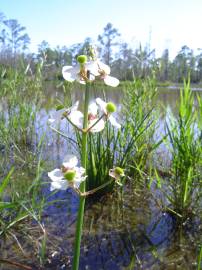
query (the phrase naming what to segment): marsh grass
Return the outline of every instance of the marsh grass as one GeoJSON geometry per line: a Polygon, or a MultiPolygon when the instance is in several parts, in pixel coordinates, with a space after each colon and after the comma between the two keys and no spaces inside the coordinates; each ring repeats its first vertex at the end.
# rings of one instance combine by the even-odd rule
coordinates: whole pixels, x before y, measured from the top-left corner
{"type": "Polygon", "coordinates": [[[166,128],[168,135],[169,143],[168,143],[171,156],[170,176],[167,180],[166,186],[167,184],[168,190],[164,194],[170,204],[168,208],[170,211],[183,219],[185,219],[196,211],[201,195],[201,180],[202,164],[201,162],[202,158],[201,135],[201,100],[198,96],[198,106],[195,105],[196,100],[190,88],[190,84],[189,81],[184,84],[184,88],[180,90],[180,97],[178,113],[177,117],[170,115],[168,122],[166,124],[166,128]]]}
{"type": "Polygon", "coordinates": [[[1,99],[0,108],[1,106],[0,115],[0,161],[0,171],[4,173],[18,160],[23,164],[29,162],[29,158],[33,149],[37,143],[36,118],[41,105],[41,100],[43,96],[42,89],[42,79],[40,73],[40,67],[37,68],[35,74],[33,75],[29,66],[18,69],[9,68],[1,70],[0,87],[0,95],[1,99]],[[25,152],[27,156],[23,156],[25,152]]]}
{"type": "MultiPolygon", "coordinates": [[[[87,190],[91,190],[100,186],[110,181],[109,170],[113,168],[114,166],[118,166],[120,160],[118,159],[117,154],[117,145],[118,139],[120,135],[120,131],[117,132],[113,127],[111,127],[109,123],[107,123],[105,129],[102,134],[98,133],[99,134],[90,134],[89,138],[88,165],[88,173],[87,186],[87,190]]],[[[114,183],[111,183],[97,193],[98,194],[103,194],[107,192],[112,190],[114,183]]]]}
{"type": "MultiPolygon", "coordinates": [[[[123,103],[118,114],[122,126],[121,130],[116,130],[108,122],[102,133],[88,135],[88,148],[87,171],[88,177],[86,190],[91,190],[109,181],[109,169],[118,166],[124,168],[126,175],[132,179],[134,194],[138,191],[135,183],[144,183],[150,174],[154,172],[160,189],[164,192],[164,186],[169,187],[164,194],[169,203],[169,210],[183,219],[190,215],[190,211],[197,209],[201,194],[201,178],[202,112],[202,102],[200,97],[194,99],[188,83],[181,91],[179,113],[177,118],[171,118],[167,125],[167,135],[169,139],[169,149],[172,154],[171,167],[167,169],[172,174],[163,181],[153,163],[153,153],[165,138],[157,142],[154,137],[158,121],[156,103],[156,84],[155,79],[149,78],[145,80],[136,80],[132,83],[121,84],[123,92],[123,103]],[[196,100],[197,105],[195,110],[196,100]]],[[[50,198],[43,194],[43,185],[49,185],[42,180],[47,178],[43,176],[43,155],[44,151],[42,142],[36,141],[36,117],[44,100],[42,70],[44,66],[40,62],[33,73],[28,65],[20,70],[6,69],[1,70],[0,81],[0,94],[3,106],[0,115],[0,230],[1,250],[11,249],[10,254],[23,254],[25,261],[36,261],[36,264],[42,266],[46,265],[51,240],[43,223],[43,214],[46,206],[56,203],[50,198]]],[[[62,83],[64,94],[64,102],[69,105],[70,101],[69,89],[74,87],[66,82],[62,83]]],[[[95,194],[96,199],[102,195],[114,190],[115,186],[112,182],[95,194]]],[[[110,211],[117,218],[116,223],[120,223],[118,212],[123,210],[125,206],[118,207],[114,202],[110,211]]],[[[68,134],[66,138],[72,142],[79,153],[81,146],[81,137],[77,136],[78,142],[68,134]]],[[[128,224],[136,208],[136,204],[131,203],[134,207],[128,217],[128,224]]],[[[201,248],[199,254],[199,268],[201,259],[201,248]]],[[[121,191],[117,200],[121,203],[121,191]]],[[[132,261],[131,269],[136,262],[132,261]]],[[[112,222],[109,215],[108,223],[112,222]]],[[[62,142],[58,139],[58,145],[62,142]]],[[[130,200],[134,200],[132,194],[130,200]]]]}
{"type": "Polygon", "coordinates": [[[9,68],[2,70],[0,84],[1,107],[0,116],[0,158],[1,162],[0,173],[0,212],[1,210],[0,224],[1,254],[5,254],[4,260],[10,254],[19,254],[27,260],[31,255],[28,247],[32,246],[32,250],[38,260],[38,264],[43,264],[45,259],[46,241],[46,231],[41,219],[44,208],[46,204],[46,200],[41,192],[43,184],[41,180],[42,170],[43,135],[40,140],[36,140],[36,116],[41,104],[42,92],[42,80],[40,72],[41,66],[37,67],[34,76],[32,73],[29,66],[18,69],[9,68]],[[9,249],[8,253],[2,251],[9,249]]]}
{"type": "MultiPolygon", "coordinates": [[[[97,192],[96,195],[112,191],[115,184],[110,182],[109,170],[117,166],[124,168],[127,173],[131,176],[139,175],[141,179],[145,178],[146,173],[142,172],[146,170],[149,164],[149,156],[155,148],[157,148],[160,142],[154,142],[154,134],[156,126],[156,112],[154,108],[154,101],[156,97],[156,84],[155,79],[151,78],[143,82],[139,80],[125,86],[123,102],[122,107],[117,116],[123,127],[119,130],[115,129],[108,121],[104,130],[100,133],[89,134],[88,143],[88,150],[87,173],[88,177],[87,182],[87,190],[92,190],[104,184],[109,182],[110,184],[97,192]]],[[[81,138],[77,132],[77,140],[80,150],[81,148],[81,138]]],[[[105,98],[105,93],[103,95],[105,98]]]]}
{"type": "Polygon", "coordinates": [[[154,139],[154,135],[157,125],[157,117],[158,109],[155,103],[157,91],[155,78],[151,77],[143,81],[137,78],[133,83],[128,85],[124,92],[123,105],[123,119],[124,129],[122,133],[120,138],[121,152],[123,157],[121,161],[124,165],[124,166],[129,165],[131,175],[136,176],[140,176],[140,178],[145,178],[146,172],[148,172],[149,162],[151,158],[152,151],[156,149],[161,142],[161,141],[156,142],[154,139]]]}
{"type": "Polygon", "coordinates": [[[32,160],[32,165],[29,169],[33,172],[31,174],[29,171],[27,176],[18,169],[12,168],[8,174],[0,182],[0,209],[1,213],[0,222],[0,228],[1,248],[2,250],[10,245],[9,250],[16,249],[15,253],[21,253],[26,260],[31,255],[29,247],[31,246],[36,258],[35,262],[42,266],[46,260],[46,247],[47,235],[46,230],[42,221],[42,216],[44,209],[50,202],[41,192],[44,184],[41,180],[43,169],[41,160],[43,149],[43,141],[42,139],[38,146],[38,153],[37,160],[32,160]]]}

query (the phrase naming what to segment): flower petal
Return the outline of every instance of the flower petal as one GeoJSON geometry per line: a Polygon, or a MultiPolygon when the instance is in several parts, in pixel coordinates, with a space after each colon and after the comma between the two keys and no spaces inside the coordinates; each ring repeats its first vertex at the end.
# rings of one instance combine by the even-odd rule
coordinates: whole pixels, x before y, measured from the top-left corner
{"type": "Polygon", "coordinates": [[[97,63],[98,67],[100,71],[104,71],[105,74],[108,75],[110,74],[110,67],[107,65],[98,60],[97,63]]]}
{"type": "Polygon", "coordinates": [[[106,114],[107,114],[106,107],[107,103],[105,102],[100,98],[96,98],[96,102],[100,107],[102,111],[106,114]]]}
{"type": "Polygon", "coordinates": [[[90,73],[89,79],[90,81],[94,81],[95,79],[95,75],[94,75],[90,73]]]}
{"type": "Polygon", "coordinates": [[[111,114],[108,119],[109,119],[110,123],[115,127],[119,129],[120,127],[121,129],[121,126],[111,114]]]}
{"type": "Polygon", "coordinates": [[[83,113],[82,113],[79,111],[75,111],[71,112],[68,116],[68,117],[77,127],[82,128],[83,124],[83,113]]]}
{"type": "MultiPolygon", "coordinates": [[[[94,133],[99,132],[103,130],[105,126],[105,123],[103,119],[101,119],[97,124],[90,129],[90,132],[94,133]]],[[[89,123],[89,129],[98,119],[97,117],[96,119],[90,120],[89,123]]]]}
{"type": "Polygon", "coordinates": [[[88,108],[88,113],[92,114],[92,115],[96,116],[98,111],[98,107],[96,103],[94,102],[90,104],[88,108]]]}
{"type": "Polygon", "coordinates": [[[78,166],[74,167],[74,169],[76,172],[76,176],[74,176],[78,178],[81,177],[84,173],[85,175],[85,168],[81,167],[76,167],[78,166]]]}
{"type": "Polygon", "coordinates": [[[69,184],[67,180],[61,180],[59,181],[55,181],[51,182],[51,185],[50,190],[52,191],[56,189],[65,190],[69,187],[69,184]]]}
{"type": "Polygon", "coordinates": [[[78,164],[78,160],[76,156],[71,155],[67,155],[67,157],[66,155],[63,161],[63,165],[65,168],[72,169],[78,164]]]}
{"type": "Polygon", "coordinates": [[[108,75],[104,77],[104,80],[105,84],[109,85],[110,86],[115,87],[119,85],[119,80],[117,78],[110,76],[109,77],[108,75]]]}
{"type": "Polygon", "coordinates": [[[80,185],[83,181],[86,181],[84,180],[88,177],[86,176],[78,178],[77,177],[74,181],[74,185],[73,183],[75,189],[76,187],[78,189],[80,185]]]}
{"type": "Polygon", "coordinates": [[[70,66],[65,66],[62,68],[62,72],[64,79],[70,82],[73,82],[77,77],[78,72],[79,74],[79,67],[78,65],[74,67],[70,66]]]}
{"type": "Polygon", "coordinates": [[[79,101],[76,101],[75,104],[74,104],[68,109],[71,111],[76,111],[77,110],[79,105],[79,101]]]}
{"type": "Polygon", "coordinates": [[[64,179],[63,173],[62,173],[60,169],[55,169],[53,171],[49,172],[48,173],[48,177],[53,181],[62,181],[60,180],[64,179]]]}
{"type": "Polygon", "coordinates": [[[115,170],[114,169],[110,169],[109,172],[109,176],[110,176],[115,179],[117,179],[117,174],[115,174],[115,170]]]}
{"type": "Polygon", "coordinates": [[[99,76],[100,75],[97,61],[91,61],[87,63],[86,64],[86,69],[90,71],[90,75],[91,74],[95,76],[99,76]]]}

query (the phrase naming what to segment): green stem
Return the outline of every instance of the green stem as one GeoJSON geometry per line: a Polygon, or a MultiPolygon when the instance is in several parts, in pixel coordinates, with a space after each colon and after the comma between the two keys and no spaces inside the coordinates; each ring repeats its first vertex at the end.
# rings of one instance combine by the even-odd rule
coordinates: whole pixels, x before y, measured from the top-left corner
{"type": "MultiPolygon", "coordinates": [[[[80,197],[78,214],[77,218],[76,231],[76,236],[74,250],[73,266],[73,270],[78,270],[79,268],[80,247],[81,241],[83,222],[84,213],[85,201],[85,196],[81,197],[80,197]]],[[[87,129],[88,125],[88,115],[89,95],[89,84],[87,81],[86,84],[85,97],[84,110],[84,114],[83,129],[87,129]]],[[[82,134],[82,161],[82,165],[86,170],[87,168],[87,139],[88,133],[86,132],[82,134]]],[[[80,188],[80,190],[83,194],[85,191],[85,181],[81,183],[80,188]]]]}
{"type": "Polygon", "coordinates": [[[75,128],[80,131],[83,132],[83,130],[73,123],[68,116],[64,115],[64,119],[65,117],[69,123],[75,128]]]}

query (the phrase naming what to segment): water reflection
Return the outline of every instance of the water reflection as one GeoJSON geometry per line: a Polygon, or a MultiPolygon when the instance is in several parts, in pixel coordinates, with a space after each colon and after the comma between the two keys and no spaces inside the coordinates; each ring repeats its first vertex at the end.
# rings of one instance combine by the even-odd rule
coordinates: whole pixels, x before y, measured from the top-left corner
{"type": "MultiPolygon", "coordinates": [[[[194,229],[194,234],[190,229],[185,232],[184,229],[177,230],[177,225],[175,220],[168,214],[163,212],[158,208],[150,194],[145,190],[134,192],[134,188],[133,183],[128,183],[125,188],[123,194],[119,191],[108,195],[98,202],[93,202],[89,201],[86,206],[85,218],[81,253],[80,270],[89,269],[95,270],[108,269],[118,270],[141,269],[149,270],[166,269],[195,269],[196,255],[196,246],[199,241],[198,236],[201,230],[201,225],[194,229]]],[[[49,197],[49,201],[55,201],[55,203],[46,207],[43,217],[43,222],[47,230],[48,237],[47,254],[49,259],[45,266],[45,269],[71,269],[71,264],[75,227],[75,223],[78,206],[78,196],[71,190],[59,191],[53,194],[49,197]]],[[[60,166],[63,158],[66,153],[74,153],[76,151],[71,142],[60,137],[47,127],[47,121],[49,116],[57,102],[56,99],[63,101],[68,105],[71,97],[74,101],[79,100],[82,102],[84,95],[84,88],[78,86],[78,89],[72,89],[70,93],[65,93],[53,87],[46,89],[46,94],[47,98],[43,100],[44,106],[37,115],[36,127],[38,139],[45,133],[46,147],[43,158],[46,162],[46,170],[42,177],[44,182],[48,182],[47,171],[60,166]]],[[[159,89],[157,106],[161,109],[161,114],[159,118],[159,124],[158,135],[162,136],[164,131],[165,114],[163,114],[164,108],[169,106],[175,114],[177,107],[176,103],[179,99],[179,91],[175,90],[159,89]]],[[[121,104],[124,94],[123,89],[119,88],[115,90],[107,90],[106,95],[107,99],[119,105],[118,112],[121,108],[121,104]]],[[[21,253],[9,247],[14,243],[3,243],[1,250],[4,250],[4,257],[16,259],[19,258],[23,262],[27,262],[28,258],[20,257],[21,253]]],[[[71,127],[63,120],[60,129],[66,133],[71,137],[73,136],[71,127]]],[[[91,92],[91,99],[98,97],[103,97],[103,88],[91,92]]],[[[29,260],[35,263],[29,243],[25,245],[29,251],[29,260]]],[[[44,195],[50,194],[49,185],[45,184],[42,191],[44,195]]],[[[10,269],[5,267],[0,265],[0,269],[5,270],[10,269]]]]}
{"type": "MultiPolygon", "coordinates": [[[[107,196],[102,200],[93,204],[89,203],[86,207],[80,265],[80,269],[114,269],[149,269],[192,269],[196,260],[196,251],[197,233],[193,239],[193,234],[190,232],[192,240],[187,237],[188,233],[182,233],[177,227],[175,220],[170,215],[159,210],[146,190],[140,193],[136,197],[130,184],[126,188],[123,196],[118,192],[112,195],[107,196]],[[192,244],[190,248],[190,240],[192,244]]],[[[66,248],[70,248],[68,255],[71,262],[74,235],[76,214],[78,203],[78,198],[71,192],[58,193],[54,195],[56,199],[67,198],[67,204],[56,208],[53,204],[47,211],[49,218],[47,222],[47,226],[52,223],[53,227],[49,234],[65,235],[63,240],[58,242],[57,246],[60,246],[60,254],[65,254],[66,248]],[[60,228],[57,233],[58,226],[60,228]]],[[[177,102],[179,101],[179,90],[171,90],[159,89],[157,105],[161,111],[159,121],[158,136],[164,136],[165,108],[169,106],[175,115],[178,108],[177,102]]],[[[59,164],[67,149],[70,150],[66,141],[61,140],[58,146],[54,146],[55,137],[50,147],[56,163],[59,164]]],[[[122,89],[106,91],[107,99],[119,104],[121,109],[121,102],[124,96],[122,89]]],[[[71,95],[74,101],[78,100],[82,101],[83,97],[82,89],[76,89],[71,95]]],[[[55,265],[61,263],[61,256],[49,265],[49,269],[54,269],[55,265]]],[[[102,88],[91,94],[91,99],[95,98],[102,95],[102,88]]],[[[61,130],[68,129],[68,126],[62,125],[61,130]]],[[[64,269],[70,269],[70,266],[66,265],[64,269]]]]}
{"type": "MultiPolygon", "coordinates": [[[[149,193],[145,189],[134,194],[133,183],[128,183],[122,195],[119,191],[106,196],[97,202],[88,201],[86,209],[83,234],[81,252],[80,270],[89,269],[97,270],[110,269],[124,270],[131,269],[143,269],[147,270],[154,269],[194,269],[192,264],[196,261],[196,238],[200,233],[199,228],[194,238],[190,229],[185,232],[185,228],[178,228],[176,220],[167,213],[162,213],[158,208],[149,193]],[[178,264],[178,268],[174,267],[178,264]]],[[[54,242],[60,256],[48,265],[48,269],[55,269],[55,265],[61,265],[61,258],[66,254],[71,262],[74,236],[76,214],[78,201],[74,194],[70,192],[59,193],[56,196],[61,199],[66,197],[66,201],[64,205],[59,207],[54,205],[47,209],[49,217],[46,221],[46,225],[49,230],[49,236],[53,235],[54,242]]],[[[56,268],[59,269],[72,269],[67,265],[63,268],[56,268]]]]}

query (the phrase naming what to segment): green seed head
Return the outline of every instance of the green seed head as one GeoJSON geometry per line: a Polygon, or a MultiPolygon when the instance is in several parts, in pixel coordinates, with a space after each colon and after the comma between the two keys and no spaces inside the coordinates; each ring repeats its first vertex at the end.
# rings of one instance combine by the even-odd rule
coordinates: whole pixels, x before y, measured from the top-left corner
{"type": "Polygon", "coordinates": [[[111,102],[107,103],[106,108],[106,109],[108,113],[112,113],[116,111],[116,107],[114,103],[111,102]]]}
{"type": "Polygon", "coordinates": [[[68,170],[64,175],[65,179],[71,182],[71,180],[72,182],[74,178],[76,174],[77,173],[73,170],[68,170]]]}
{"type": "Polygon", "coordinates": [[[77,61],[81,64],[83,64],[87,62],[87,56],[85,55],[80,55],[77,57],[77,61]]]}
{"type": "Polygon", "coordinates": [[[115,168],[115,173],[121,176],[124,175],[124,170],[122,168],[118,167],[115,168]]]}
{"type": "Polygon", "coordinates": [[[60,104],[61,105],[57,105],[56,110],[57,111],[58,111],[64,108],[64,105],[60,104]]]}

